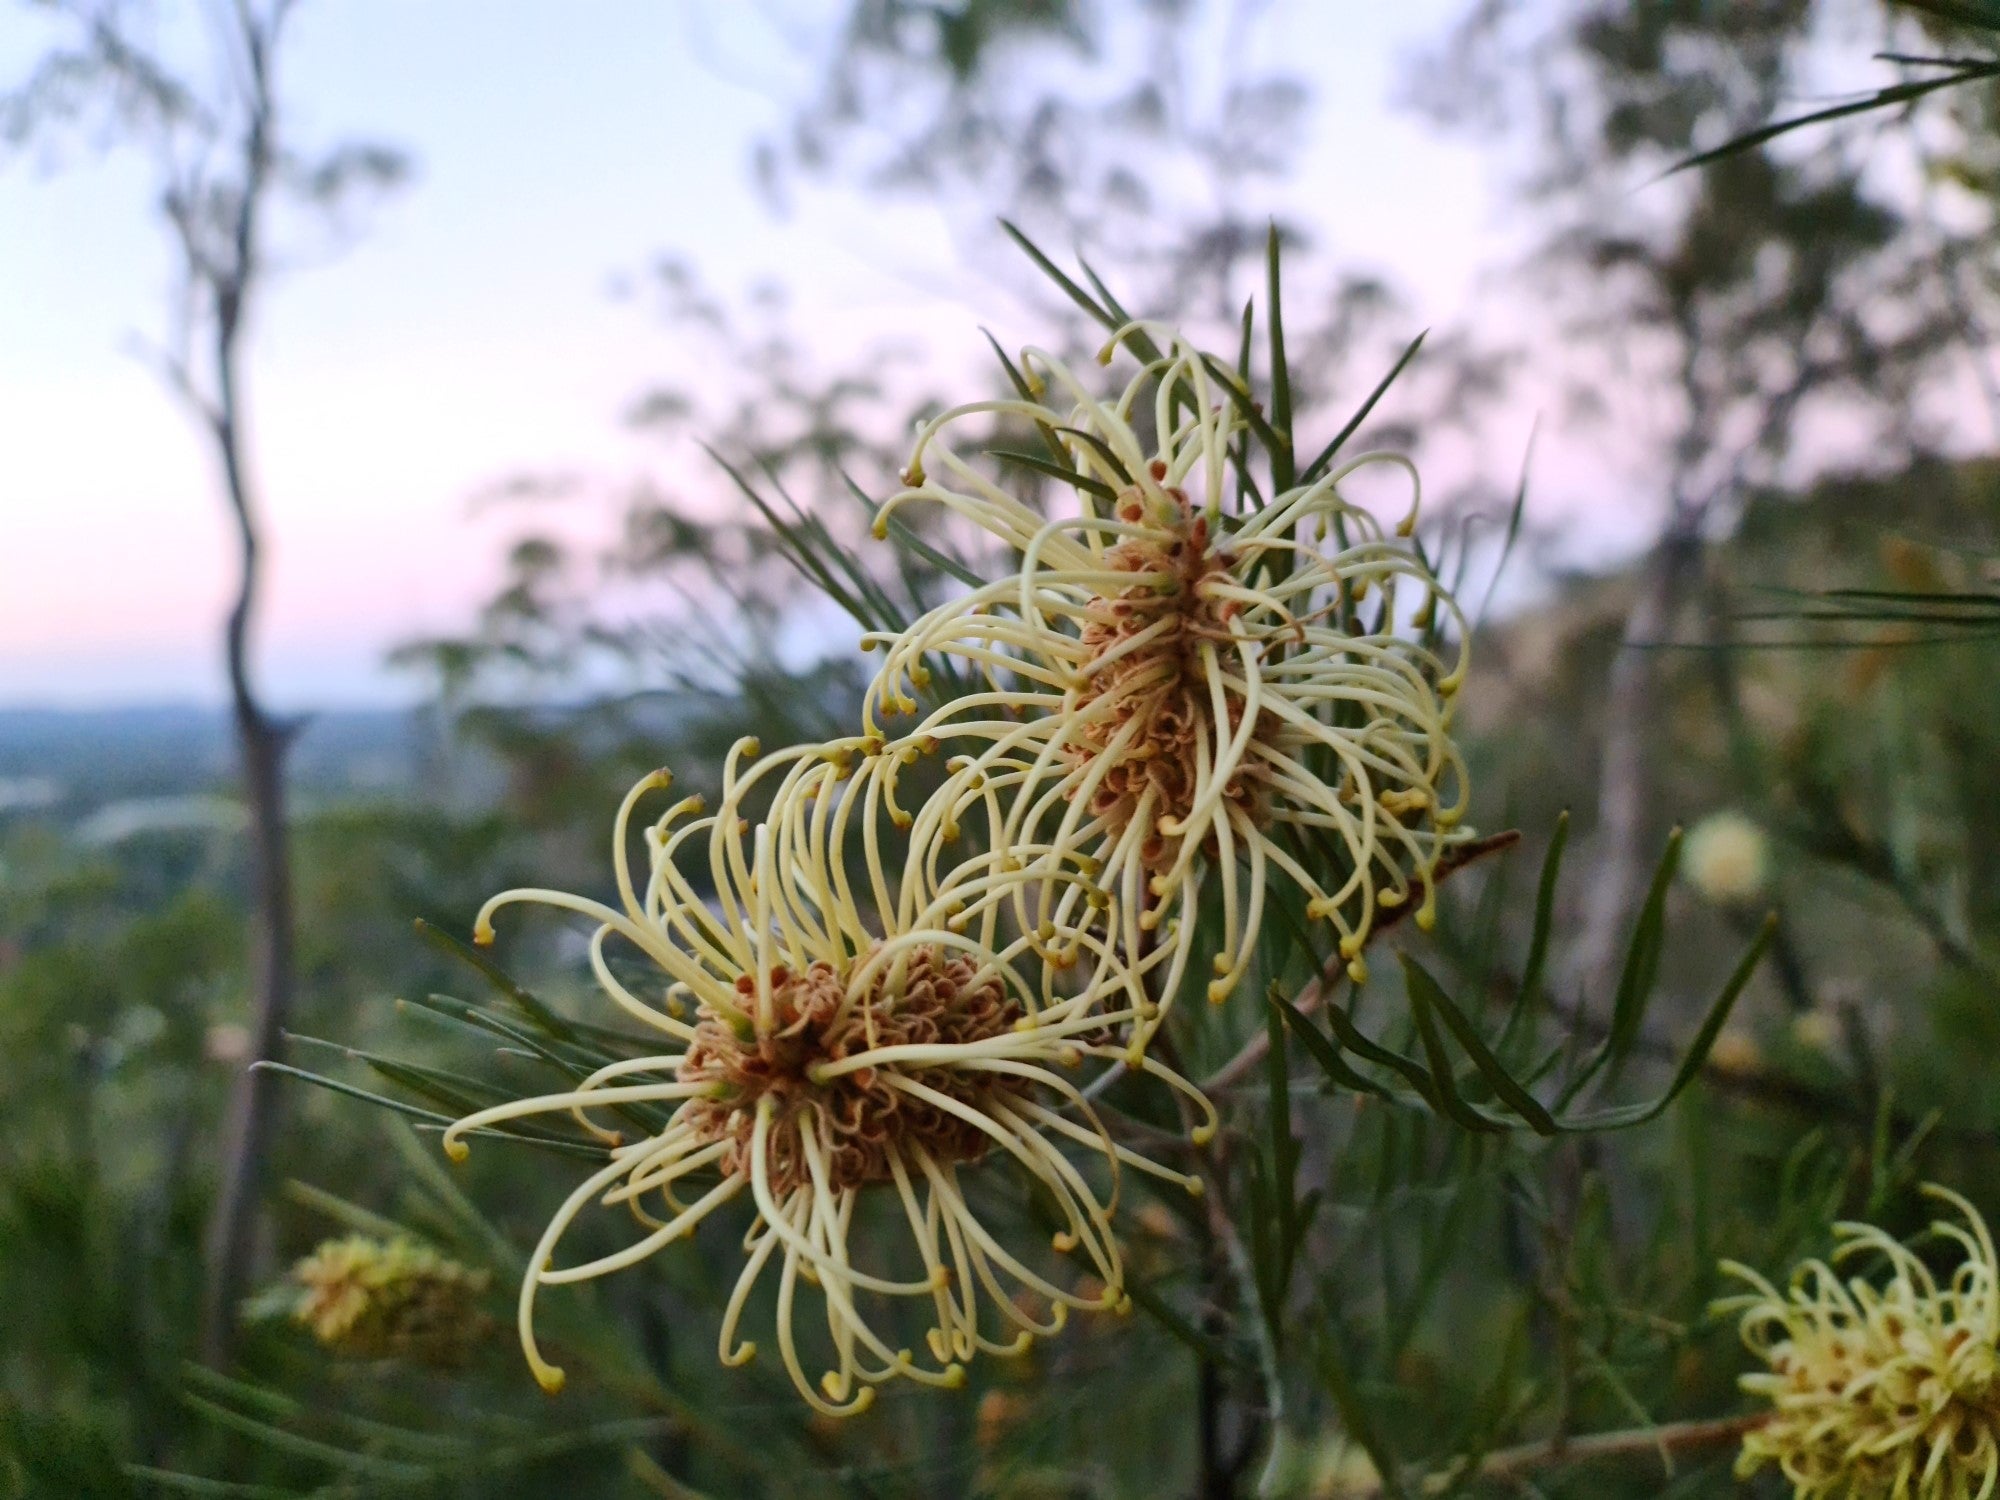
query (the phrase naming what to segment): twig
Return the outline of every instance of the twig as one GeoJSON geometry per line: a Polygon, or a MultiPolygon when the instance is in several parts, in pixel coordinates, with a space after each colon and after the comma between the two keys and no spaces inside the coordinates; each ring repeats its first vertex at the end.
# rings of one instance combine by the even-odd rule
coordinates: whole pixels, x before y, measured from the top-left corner
{"type": "MultiPolygon", "coordinates": [[[[1546,1439],[1488,1453],[1469,1470],[1455,1467],[1425,1483],[1426,1493],[1438,1493],[1469,1478],[1506,1481],[1546,1467],[1655,1452],[1671,1475],[1674,1455],[1731,1444],[1769,1419],[1767,1414],[1759,1414],[1610,1432],[1569,1439],[1546,1439]]],[[[1379,1486],[1356,1495],[1355,1500],[1374,1500],[1384,1492],[1379,1486]]]]}
{"type": "MultiPolygon", "coordinates": [[[[1204,1092],[1225,1090],[1234,1086],[1262,1064],[1269,1050],[1270,1042],[1268,1030],[1259,1029],[1232,1059],[1203,1082],[1201,1087],[1204,1092]]],[[[1324,1002],[1328,990],[1324,976],[1309,983],[1291,1003],[1302,1016],[1311,1016],[1324,1002]]]]}

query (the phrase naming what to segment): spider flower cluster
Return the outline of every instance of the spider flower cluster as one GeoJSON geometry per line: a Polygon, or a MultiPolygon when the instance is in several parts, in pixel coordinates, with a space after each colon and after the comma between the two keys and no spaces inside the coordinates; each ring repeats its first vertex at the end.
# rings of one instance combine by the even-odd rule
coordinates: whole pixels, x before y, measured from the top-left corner
{"type": "MultiPolygon", "coordinates": [[[[682,797],[644,830],[651,864],[642,889],[627,862],[628,831],[640,799],[669,782],[664,772],[643,780],[622,804],[613,832],[618,908],[552,890],[506,891],[481,912],[476,936],[489,941],[494,910],[524,900],[569,909],[595,920],[591,965],[610,1000],[665,1039],[663,1052],[608,1065],[565,1092],[501,1104],[459,1120],[445,1135],[446,1150],[462,1158],[469,1133],[525,1116],[567,1111],[607,1146],[608,1162],[575,1187],[533,1250],[518,1302],[519,1336],[538,1381],[555,1390],[564,1378],[536,1343],[533,1314],[539,1289],[610,1273],[648,1258],[739,1197],[754,1208],[719,1334],[720,1360],[742,1365],[758,1347],[741,1330],[758,1282],[775,1275],[777,1354],[801,1395],[828,1416],[863,1410],[886,1379],[955,1387],[976,1353],[1017,1354],[1079,1310],[1127,1311],[1121,1251],[1112,1225],[1123,1170],[1139,1170],[1198,1193],[1200,1180],[1157,1164],[1116,1141],[1070,1075],[1116,1050],[1103,1038],[1132,1015],[1129,974],[1102,945],[1060,973],[1036,962],[1033,940],[1003,937],[1002,910],[1022,877],[997,856],[959,866],[945,890],[932,890],[920,853],[896,865],[879,838],[883,781],[874,762],[855,775],[841,747],[811,746],[760,757],[749,740],[730,751],[718,811],[682,797]],[[961,1173],[992,1156],[1042,1193],[1061,1219],[1046,1248],[1005,1245],[967,1198],[961,1173]],[[595,1203],[626,1209],[640,1231],[625,1247],[561,1267],[553,1258],[570,1225],[595,1203]],[[604,950],[615,937],[652,961],[663,980],[656,999],[637,992],[615,974],[604,950]],[[894,1263],[864,1263],[856,1216],[899,1227],[903,1252],[894,1263]],[[607,1120],[621,1107],[672,1105],[663,1125],[632,1139],[607,1120]],[[929,1320],[920,1347],[896,1342],[897,1304],[916,1304],[929,1320]],[[832,1360],[813,1378],[799,1338],[810,1318],[832,1360]],[[771,810],[760,824],[743,816],[744,800],[768,791],[771,810]]],[[[1158,1063],[1147,1063],[1204,1113],[1197,1137],[1213,1130],[1206,1100],[1158,1063]]]]}
{"type": "MultiPolygon", "coordinates": [[[[1103,400],[1059,360],[1032,349],[1023,355],[1033,397],[949,409],[921,429],[904,488],[882,507],[878,536],[900,508],[934,505],[973,523],[1019,555],[1015,572],[939,606],[898,635],[868,638],[886,657],[866,705],[866,733],[894,748],[952,748],[939,816],[1001,784],[1010,800],[1001,840],[1055,876],[1038,895],[1045,922],[1073,868],[1090,872],[1105,892],[1103,926],[1166,1004],[1195,960],[1193,911],[1212,887],[1222,929],[1205,992],[1218,1003],[1236,990],[1248,967],[1272,878],[1292,883],[1311,917],[1333,923],[1341,956],[1361,979],[1364,945],[1383,913],[1408,908],[1428,928],[1441,858],[1464,836],[1465,768],[1450,732],[1451,702],[1466,673],[1467,634],[1457,607],[1412,541],[1419,491],[1415,469],[1401,454],[1364,453],[1262,503],[1233,507],[1252,424],[1240,392],[1223,386],[1210,360],[1170,332],[1132,327],[1104,351],[1147,333],[1168,351],[1103,400]],[[995,416],[1031,422],[1062,444],[1079,503],[1074,513],[1047,515],[1017,498],[947,439],[961,422],[995,416]],[[1343,480],[1377,465],[1401,472],[1411,487],[1410,507],[1393,529],[1342,497],[1343,480]],[[887,720],[914,713],[940,658],[978,675],[982,690],[955,696],[894,737],[887,720]],[[1438,646],[1440,624],[1455,626],[1449,661],[1438,646]]],[[[1159,1024],[1149,1015],[1133,1033],[1135,1053],[1159,1024]]]]}
{"type": "Polygon", "coordinates": [[[2000,1482],[2000,1267],[1987,1226],[1969,1202],[1946,1189],[1925,1189],[1954,1208],[1964,1222],[1939,1221],[1932,1233],[1955,1244],[1965,1257],[1944,1284],[1907,1248],[1871,1225],[1839,1224],[1832,1262],[1807,1261],[1783,1293],[1746,1266],[1724,1264],[1754,1290],[1718,1305],[1740,1313],[1744,1343],[1770,1369],[1741,1378],[1745,1390],[1770,1400],[1772,1415],[1744,1438],[1738,1475],[1775,1463],[1800,1500],[1988,1500],[2000,1482]],[[1858,1275],[1844,1280],[1834,1265],[1863,1258],[1880,1260],[1888,1275],[1879,1285],[1858,1275]]]}
{"type": "Polygon", "coordinates": [[[1196,912],[1218,916],[1206,992],[1221,1001],[1243,980],[1274,879],[1292,884],[1358,978],[1368,933],[1389,912],[1430,921],[1441,863],[1463,838],[1464,767],[1450,734],[1451,700],[1465,673],[1463,622],[1413,542],[1415,473],[1400,457],[1366,454],[1247,510],[1225,504],[1247,437],[1244,393],[1218,385],[1204,356],[1169,334],[1169,352],[1102,401],[1057,360],[1029,350],[1032,399],[961,406],[920,428],[905,487],[881,507],[878,535],[902,508],[929,501],[972,521],[1019,555],[1005,575],[868,644],[884,653],[856,736],[764,754],[744,740],[726,756],[716,811],[687,796],[645,821],[637,809],[670,780],[655,772],[626,797],[613,826],[614,905],[543,888],[502,892],[480,913],[474,937],[490,943],[494,911],[522,901],[566,910],[592,922],[589,963],[608,1000],[661,1039],[659,1052],[609,1064],[561,1091],[477,1111],[446,1131],[446,1150],[525,1117],[567,1113],[604,1145],[605,1163],[573,1188],[531,1254],[518,1301],[519,1336],[533,1372],[549,1390],[563,1381],[534,1332],[540,1290],[629,1268],[719,1217],[741,1241],[718,1340],[724,1364],[747,1362],[772,1280],[777,1355],[801,1396],[827,1416],[859,1412],[890,1379],[953,1387],[974,1356],[1017,1354],[1080,1312],[1130,1309],[1115,1215],[1132,1172],[1199,1193],[1201,1178],[1151,1160],[1117,1138],[1095,1099],[1114,1071],[1140,1073],[1177,1092],[1194,1146],[1216,1129],[1209,1102],[1147,1051],[1169,1001],[1199,966],[1196,912]],[[1025,505],[945,440],[956,423],[980,413],[1028,419],[1060,442],[1082,509],[1051,519],[1025,505]],[[1376,463],[1399,468],[1413,489],[1409,512],[1391,529],[1341,497],[1342,480],[1376,463]],[[1024,1243],[967,1185],[970,1173],[1011,1173],[1055,1224],[1024,1243]],[[623,1247],[567,1264],[557,1254],[578,1219],[608,1207],[636,1225],[623,1247]],[[909,727],[885,721],[914,713],[938,663],[978,680],[909,727]],[[914,801],[912,767],[942,753],[943,770],[914,801]],[[649,855],[641,873],[628,860],[635,826],[649,855]]]}

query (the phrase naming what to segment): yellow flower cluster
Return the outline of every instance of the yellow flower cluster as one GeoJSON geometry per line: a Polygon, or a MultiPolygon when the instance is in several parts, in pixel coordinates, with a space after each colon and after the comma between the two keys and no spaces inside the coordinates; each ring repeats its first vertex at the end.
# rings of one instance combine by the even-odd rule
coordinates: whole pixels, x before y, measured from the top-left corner
{"type": "Polygon", "coordinates": [[[1724,1270],[1749,1283],[1753,1291],[1717,1305],[1740,1315],[1744,1342],[1770,1369],[1743,1377],[1743,1389],[1770,1400],[1773,1414],[1744,1438],[1738,1475],[1775,1463],[1800,1500],[1989,1500],[2000,1483],[2000,1268],[1988,1228],[1970,1202],[1934,1185],[1925,1191],[1949,1204],[1964,1220],[1935,1222],[1932,1232],[1960,1248],[1965,1257],[1943,1285],[1912,1251],[1871,1225],[1840,1224],[1832,1263],[1878,1258],[1888,1275],[1879,1285],[1859,1276],[1844,1280],[1831,1263],[1812,1260],[1798,1269],[1785,1293],[1745,1266],[1725,1262],[1724,1270]]]}
{"type": "MultiPolygon", "coordinates": [[[[1223,935],[1205,991],[1217,1003],[1234,993],[1249,965],[1270,878],[1292,882],[1312,917],[1330,922],[1357,981],[1368,936],[1383,913],[1414,905],[1418,926],[1431,925],[1440,859],[1465,838],[1466,770],[1450,732],[1451,703],[1466,673],[1469,638],[1457,606],[1411,541],[1421,486],[1402,454],[1365,452],[1243,514],[1231,512],[1232,452],[1249,441],[1250,422],[1211,359],[1170,330],[1133,325],[1111,341],[1104,358],[1142,333],[1166,352],[1103,400],[1061,361],[1037,349],[1022,355],[1038,399],[974,403],[948,410],[922,427],[904,489],[883,505],[877,531],[903,506],[933,504],[974,524],[1021,555],[1018,571],[934,609],[898,636],[866,638],[887,657],[866,703],[867,732],[904,754],[957,746],[939,802],[945,818],[998,781],[1010,794],[1001,837],[1051,870],[1084,869],[1102,886],[1105,928],[1167,1005],[1192,961],[1201,896],[1212,886],[1223,935]],[[942,438],[966,418],[991,413],[1067,436],[1081,504],[1076,513],[1047,516],[1008,493],[942,438]],[[914,713],[937,656],[982,675],[986,690],[944,703],[901,738],[889,739],[877,718],[914,713]],[[1411,503],[1392,531],[1341,494],[1344,480],[1377,466],[1407,478],[1411,503]],[[1452,660],[1442,659],[1423,637],[1440,617],[1456,623],[1452,660]]],[[[1131,1034],[1136,1053],[1159,1025],[1150,1015],[1131,1034]]]]}
{"type": "Polygon", "coordinates": [[[531,1369],[547,1389],[563,1382],[534,1339],[538,1290],[633,1266],[739,1201],[749,1212],[718,1344],[725,1365],[749,1361],[758,1345],[740,1334],[759,1285],[775,1277],[777,1353],[798,1392],[826,1416],[862,1411],[885,1380],[952,1387],[976,1354],[1017,1354],[1080,1311],[1129,1309],[1115,1214],[1129,1172],[1200,1192],[1201,1179],[1136,1153],[1100,1117],[1090,1084],[1120,1066],[1178,1092],[1195,1146],[1216,1128],[1209,1102],[1146,1049],[1197,954],[1197,898],[1212,890],[1221,939],[1206,993],[1225,1000],[1245,974],[1271,879],[1292,881],[1354,969],[1379,914],[1410,908],[1428,925],[1440,860],[1463,836],[1464,767],[1449,732],[1450,702],[1465,670],[1462,622],[1450,662],[1424,642],[1457,609],[1409,540],[1415,509],[1388,532],[1338,490],[1356,468],[1407,460],[1367,454],[1244,515],[1223,503],[1245,418],[1197,350],[1164,332],[1171,351],[1102,402],[1056,360],[1029,350],[1023,364],[1064,400],[984,403],[947,412],[920,431],[906,489],[884,503],[878,533],[899,507],[928,500],[970,519],[1020,553],[1019,569],[868,645],[884,652],[856,736],[768,753],[744,740],[725,757],[717,809],[686,796],[641,826],[637,808],[671,779],[659,771],[632,789],[613,823],[614,905],[543,888],[502,892],[480,913],[474,937],[490,943],[494,911],[519,901],[557,907],[591,921],[590,966],[609,1001],[663,1039],[659,1053],[614,1063],[565,1092],[498,1105],[456,1122],[444,1142],[456,1159],[474,1134],[532,1114],[567,1113],[605,1144],[606,1163],[576,1186],[535,1247],[519,1296],[519,1332],[531,1369]],[[1044,519],[939,440],[950,425],[977,411],[1023,417],[1064,438],[1084,508],[1044,519]],[[1060,1227],[1037,1245],[1004,1243],[963,1186],[967,1172],[1006,1170],[1055,1212],[1060,1227]],[[629,1212],[642,1232],[622,1250],[557,1267],[559,1242],[594,1204],[629,1212]],[[952,659],[985,681],[894,735],[883,716],[913,713],[939,659],[952,659]],[[910,767],[951,745],[941,783],[911,807],[898,798],[910,767]],[[656,1104],[672,1110],[655,1133],[627,1140],[605,1112],[656,1104]],[[658,986],[621,979],[605,951],[613,941],[651,963],[658,986]],[[637,825],[649,859],[640,872],[627,855],[637,825]],[[922,477],[928,461],[953,475],[949,490],[922,477]],[[898,1341],[916,1309],[922,1339],[898,1341]]]}
{"type": "Polygon", "coordinates": [[[383,1240],[359,1234],[324,1242],[293,1267],[290,1279],[296,1289],[290,1315],[326,1347],[338,1353],[366,1358],[401,1358],[431,1364],[455,1364],[491,1325],[479,1306],[491,1279],[485,1271],[471,1269],[405,1237],[383,1240]]]}

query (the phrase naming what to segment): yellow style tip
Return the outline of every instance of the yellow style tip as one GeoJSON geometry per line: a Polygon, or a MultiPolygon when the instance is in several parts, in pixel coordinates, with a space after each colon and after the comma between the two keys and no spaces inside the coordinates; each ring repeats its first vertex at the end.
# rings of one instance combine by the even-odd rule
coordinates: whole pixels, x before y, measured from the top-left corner
{"type": "Polygon", "coordinates": [[[538,1385],[545,1394],[552,1396],[559,1394],[566,1384],[566,1376],[563,1368],[539,1363],[534,1369],[534,1375],[538,1385]]]}
{"type": "Polygon", "coordinates": [[[942,1388],[954,1390],[962,1388],[966,1384],[967,1374],[964,1364],[952,1363],[942,1373],[942,1388]]]}
{"type": "Polygon", "coordinates": [[[481,920],[475,927],[473,933],[473,941],[476,946],[484,947],[492,945],[496,937],[496,931],[490,923],[481,920]]]}

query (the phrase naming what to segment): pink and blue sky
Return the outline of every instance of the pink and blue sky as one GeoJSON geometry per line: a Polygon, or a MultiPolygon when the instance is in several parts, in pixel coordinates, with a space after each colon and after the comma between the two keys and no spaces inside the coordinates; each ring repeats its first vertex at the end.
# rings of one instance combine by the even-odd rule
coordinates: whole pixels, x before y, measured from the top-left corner
{"type": "MultiPolygon", "coordinates": [[[[669,333],[609,287],[665,250],[683,254],[725,291],[777,274],[793,287],[798,323],[819,347],[837,350],[904,328],[979,359],[978,325],[1008,321],[989,304],[991,281],[955,270],[956,231],[938,211],[825,186],[775,220],[748,183],[747,155],[814,79],[810,37],[843,7],[794,3],[781,24],[765,9],[602,0],[584,8],[455,0],[351,0],[303,6],[289,64],[296,128],[314,140],[354,131],[400,143],[416,159],[415,183],[372,215],[358,244],[278,284],[254,336],[252,423],[274,554],[259,656],[276,698],[289,703],[376,701],[406,691],[379,663],[399,638],[459,625],[493,579],[502,522],[467,511],[476,490],[519,470],[688,471],[696,457],[628,433],[619,414],[647,382],[685,367],[669,333]]],[[[0,174],[0,705],[218,698],[216,625],[232,587],[227,537],[204,450],[131,346],[159,327],[168,273],[139,156],[75,152],[11,161],[0,174]]],[[[1436,137],[1392,103],[1411,48],[1434,38],[1459,8],[1455,0],[1336,7],[1280,0],[1269,28],[1321,90],[1301,180],[1340,261],[1391,273],[1425,323],[1447,323],[1470,303],[1482,273],[1508,258],[1491,157],[1436,137]]],[[[20,78],[42,42],[16,9],[0,32],[0,80],[20,78]]]]}

